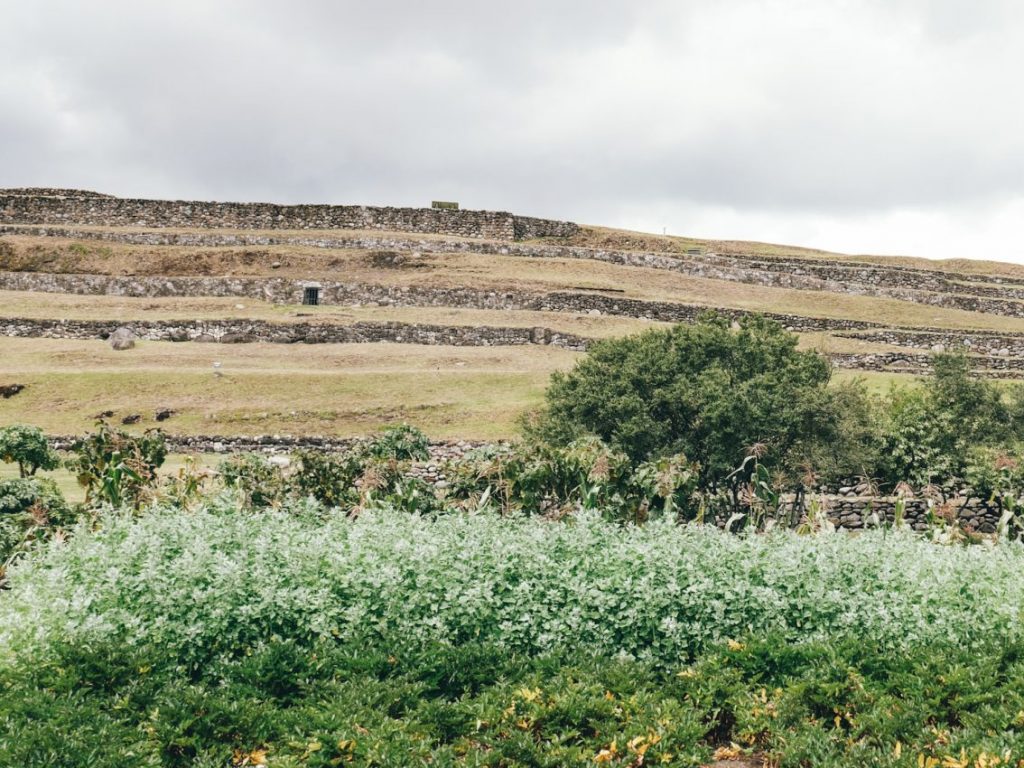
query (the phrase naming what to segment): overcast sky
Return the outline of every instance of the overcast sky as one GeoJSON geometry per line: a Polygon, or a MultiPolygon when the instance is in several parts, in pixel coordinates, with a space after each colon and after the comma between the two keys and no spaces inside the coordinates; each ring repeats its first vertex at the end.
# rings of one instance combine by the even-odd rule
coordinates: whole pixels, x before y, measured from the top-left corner
{"type": "Polygon", "coordinates": [[[256,0],[2,0],[0,19],[0,186],[75,186],[126,196],[421,206],[433,199],[458,200],[463,207],[495,209],[673,234],[793,243],[843,251],[1024,260],[1024,3],[1013,0],[718,0],[545,2],[256,0]]]}

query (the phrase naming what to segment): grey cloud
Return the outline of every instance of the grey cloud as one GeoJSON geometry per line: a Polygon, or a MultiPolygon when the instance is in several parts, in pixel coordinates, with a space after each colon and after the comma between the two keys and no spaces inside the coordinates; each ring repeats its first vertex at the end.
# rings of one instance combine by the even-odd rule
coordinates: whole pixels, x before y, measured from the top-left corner
{"type": "Polygon", "coordinates": [[[777,217],[882,215],[896,209],[976,209],[1024,197],[1024,138],[1016,129],[1024,115],[1015,97],[1017,73],[1024,69],[1024,8],[1008,1],[882,0],[843,3],[796,0],[706,0],[702,2],[524,2],[512,7],[476,2],[268,2],[264,0],[161,3],[42,0],[10,7],[0,34],[0,185],[75,185],[130,195],[416,204],[441,196],[469,204],[598,222],[644,206],[719,207],[777,217]]]}

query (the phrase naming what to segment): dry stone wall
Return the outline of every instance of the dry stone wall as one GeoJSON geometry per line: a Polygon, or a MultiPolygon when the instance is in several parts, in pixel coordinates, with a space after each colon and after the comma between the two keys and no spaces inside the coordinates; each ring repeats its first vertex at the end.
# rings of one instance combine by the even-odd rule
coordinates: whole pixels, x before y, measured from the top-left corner
{"type": "MultiPolygon", "coordinates": [[[[1024,287],[1001,285],[999,279],[983,284],[960,275],[920,269],[805,260],[780,261],[742,256],[713,254],[685,255],[531,243],[475,242],[356,236],[307,236],[259,234],[120,232],[85,230],[65,226],[29,227],[10,225],[0,227],[0,232],[150,245],[182,245],[212,247],[294,245],[335,249],[391,249],[425,253],[478,253],[530,258],[585,259],[620,265],[668,270],[696,277],[780,288],[875,296],[975,312],[1024,317],[1024,287]]],[[[496,238],[502,240],[568,235],[559,222],[523,218],[524,226],[496,238]]]]}
{"type": "Polygon", "coordinates": [[[127,328],[138,338],[155,341],[237,343],[389,343],[464,346],[499,346],[548,345],[575,351],[584,351],[592,340],[542,327],[455,326],[390,322],[359,322],[348,325],[320,323],[281,323],[247,320],[186,321],[182,320],[150,321],[97,321],[9,318],[0,320],[0,336],[37,338],[106,339],[118,328],[127,328]]]}
{"type": "MultiPolygon", "coordinates": [[[[834,365],[843,368],[884,372],[929,373],[932,369],[932,357],[928,354],[893,352],[886,353],[833,353],[829,355],[834,365]]],[[[977,374],[996,378],[1017,379],[1024,378],[1024,359],[1018,358],[972,356],[972,369],[977,374]]]]}
{"type": "MultiPolygon", "coordinates": [[[[313,450],[338,453],[350,450],[367,439],[357,437],[270,435],[187,435],[165,434],[168,449],[175,453],[204,453],[227,454],[247,452],[274,454],[285,454],[301,450],[313,450]]],[[[462,460],[470,451],[489,445],[504,446],[508,442],[500,441],[495,443],[475,440],[459,440],[455,441],[431,441],[428,448],[431,463],[462,460]]],[[[78,437],[70,435],[59,435],[48,438],[52,447],[57,450],[68,450],[78,437]]]]}
{"type": "MultiPolygon", "coordinates": [[[[300,304],[305,286],[312,284],[320,288],[321,303],[343,306],[372,305],[414,307],[435,306],[486,309],[513,309],[614,315],[669,322],[692,322],[711,308],[705,306],[641,300],[595,293],[502,291],[464,288],[400,287],[326,281],[314,282],[282,278],[185,277],[152,277],[23,272],[0,272],[0,290],[148,297],[196,296],[243,297],[279,303],[300,304]]],[[[861,330],[883,327],[869,322],[840,319],[814,318],[778,313],[765,313],[793,331],[861,330]]],[[[752,314],[741,310],[721,309],[715,311],[737,319],[752,314]]]]}
{"type": "Polygon", "coordinates": [[[1012,334],[978,331],[955,331],[929,330],[913,331],[898,329],[884,329],[886,330],[839,332],[838,336],[923,350],[938,351],[946,351],[964,348],[969,352],[998,356],[1024,357],[1024,334],[1012,334]]]}
{"type": "MultiPolygon", "coordinates": [[[[904,521],[912,528],[920,531],[927,530],[935,516],[948,515],[951,520],[956,520],[966,528],[983,533],[995,533],[999,522],[1000,511],[975,499],[959,499],[948,507],[946,512],[940,513],[940,507],[924,499],[913,498],[902,500],[904,521]]],[[[824,498],[826,514],[832,524],[844,529],[857,530],[880,524],[890,524],[894,522],[899,501],[896,497],[855,497],[833,496],[824,498]]]]}
{"type": "Polygon", "coordinates": [[[234,203],[129,199],[91,195],[23,194],[26,190],[0,190],[0,223],[11,224],[171,228],[203,228],[257,230],[358,229],[432,233],[472,238],[488,238],[502,240],[573,235],[579,230],[574,223],[515,216],[511,213],[457,209],[406,208],[336,205],[282,205],[263,203],[234,203]]]}

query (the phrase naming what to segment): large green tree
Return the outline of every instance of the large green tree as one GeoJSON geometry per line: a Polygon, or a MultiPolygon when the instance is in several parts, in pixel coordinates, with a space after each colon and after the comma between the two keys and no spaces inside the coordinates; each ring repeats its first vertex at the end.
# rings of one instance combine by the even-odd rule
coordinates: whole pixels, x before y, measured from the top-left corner
{"type": "Polygon", "coordinates": [[[869,409],[862,387],[830,388],[830,364],[820,353],[797,350],[798,338],[773,321],[753,316],[736,323],[711,313],[698,322],[600,342],[569,373],[555,373],[546,395],[546,408],[532,430],[554,443],[565,443],[583,434],[592,433],[637,461],[679,453],[700,464],[701,485],[710,489],[745,479],[734,471],[753,450],[760,454],[760,462],[797,483],[807,470],[856,471],[858,439],[861,452],[868,450],[869,436],[859,427],[851,430],[849,422],[866,420],[869,409]]]}

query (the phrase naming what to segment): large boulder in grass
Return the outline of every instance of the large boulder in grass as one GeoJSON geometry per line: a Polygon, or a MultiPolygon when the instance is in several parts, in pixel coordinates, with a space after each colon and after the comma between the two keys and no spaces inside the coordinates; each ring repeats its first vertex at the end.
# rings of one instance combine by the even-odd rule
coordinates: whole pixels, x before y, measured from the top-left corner
{"type": "Polygon", "coordinates": [[[108,338],[111,348],[117,351],[127,350],[134,347],[136,338],[133,332],[129,328],[121,327],[114,331],[108,338]]]}

